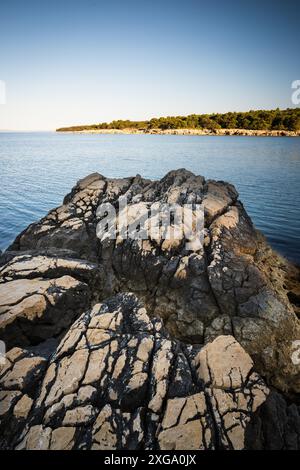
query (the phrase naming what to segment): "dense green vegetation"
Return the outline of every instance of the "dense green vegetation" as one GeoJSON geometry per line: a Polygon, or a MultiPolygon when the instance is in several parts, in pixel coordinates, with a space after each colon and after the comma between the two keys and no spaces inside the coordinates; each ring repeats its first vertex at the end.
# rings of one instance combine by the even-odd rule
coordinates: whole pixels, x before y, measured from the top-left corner
{"type": "Polygon", "coordinates": [[[282,110],[278,109],[274,110],[259,110],[244,112],[230,112],[222,114],[206,114],[198,115],[194,114],[186,116],[172,116],[155,118],[145,121],[118,120],[107,123],[106,122],[92,125],[86,125],[67,127],[56,129],[59,131],[73,131],[88,130],[111,129],[136,129],[141,130],[158,129],[162,130],[171,129],[181,129],[185,128],[194,129],[237,129],[260,130],[281,130],[296,131],[300,130],[300,108],[282,110]]]}

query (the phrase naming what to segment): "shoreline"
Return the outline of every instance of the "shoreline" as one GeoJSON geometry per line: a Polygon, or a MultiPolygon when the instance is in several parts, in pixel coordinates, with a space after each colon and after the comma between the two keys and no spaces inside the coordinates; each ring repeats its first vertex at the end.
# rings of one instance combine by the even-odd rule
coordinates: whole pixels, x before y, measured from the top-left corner
{"type": "Polygon", "coordinates": [[[300,137],[300,131],[272,130],[259,130],[237,129],[217,129],[213,130],[207,129],[164,129],[166,130],[158,129],[140,129],[128,128],[126,129],[104,129],[68,130],[56,130],[56,132],[61,133],[86,134],[119,134],[124,135],[139,134],[162,135],[179,135],[202,136],[245,136],[268,137],[300,137]]]}

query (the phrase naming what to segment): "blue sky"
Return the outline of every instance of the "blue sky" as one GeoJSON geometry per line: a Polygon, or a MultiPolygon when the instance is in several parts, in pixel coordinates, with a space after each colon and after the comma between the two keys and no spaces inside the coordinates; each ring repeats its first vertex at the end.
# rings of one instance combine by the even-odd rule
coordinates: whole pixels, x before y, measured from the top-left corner
{"type": "Polygon", "coordinates": [[[50,130],[63,125],[100,122],[120,118],[143,119],[155,116],[218,112],[264,108],[291,107],[291,82],[300,78],[300,1],[234,1],[168,0],[136,1],[68,0],[36,1],[0,0],[0,80],[6,81],[7,103],[0,106],[0,129],[29,130],[50,130]]]}

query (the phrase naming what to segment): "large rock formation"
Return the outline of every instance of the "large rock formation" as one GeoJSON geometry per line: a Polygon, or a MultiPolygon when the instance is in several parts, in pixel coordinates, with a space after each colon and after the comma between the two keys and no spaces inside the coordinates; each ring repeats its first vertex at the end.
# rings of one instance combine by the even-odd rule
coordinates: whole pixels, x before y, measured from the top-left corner
{"type": "MultiPolygon", "coordinates": [[[[184,170],[169,172],[160,182],[140,178],[108,179],[96,173],[80,181],[65,198],[62,206],[49,212],[47,216],[21,233],[1,258],[0,279],[0,338],[5,341],[8,351],[5,365],[0,366],[0,440],[2,448],[49,448],[53,449],[92,448],[206,449],[211,448],[300,448],[300,415],[295,396],[300,390],[300,365],[291,359],[300,338],[299,309],[299,272],[271,250],[246,213],[234,187],[227,183],[208,180],[184,170]],[[136,215],[150,209],[151,204],[202,204],[205,211],[204,244],[187,244],[185,239],[168,241],[161,236],[143,239],[96,237],[97,206],[109,202],[118,210],[118,198],[125,195],[130,208],[136,215]]],[[[140,217],[139,230],[147,223],[140,217]]]]}

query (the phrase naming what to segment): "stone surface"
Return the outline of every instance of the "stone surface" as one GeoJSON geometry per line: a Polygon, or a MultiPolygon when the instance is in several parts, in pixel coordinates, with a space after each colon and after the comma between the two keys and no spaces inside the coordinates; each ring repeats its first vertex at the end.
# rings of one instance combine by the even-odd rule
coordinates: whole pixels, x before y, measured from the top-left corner
{"type": "Polygon", "coordinates": [[[96,265],[78,260],[36,255],[23,255],[15,256],[6,264],[0,268],[0,336],[6,343],[8,347],[19,345],[23,346],[37,343],[64,332],[74,319],[88,307],[93,296],[95,282],[99,279],[99,269],[96,265]]]}
{"type": "Polygon", "coordinates": [[[14,408],[14,416],[19,419],[26,419],[31,409],[33,402],[33,400],[29,397],[27,395],[23,395],[21,399],[19,400],[14,408]]]}
{"type": "MultiPolygon", "coordinates": [[[[83,261],[65,260],[59,261],[60,269],[49,266],[49,257],[37,256],[38,261],[15,259],[2,268],[2,275],[6,281],[33,278],[32,272],[37,272],[43,281],[33,281],[42,284],[32,288],[30,296],[20,308],[31,312],[43,310],[44,296],[37,294],[48,290],[45,278],[66,274],[81,282],[90,284],[88,275],[77,277],[74,272],[88,272],[90,264],[98,267],[99,275],[91,290],[101,301],[119,291],[136,293],[144,303],[150,315],[162,318],[166,327],[173,336],[184,341],[203,344],[222,334],[232,334],[253,358],[257,371],[263,374],[275,386],[284,391],[300,392],[300,381],[299,368],[294,366],[291,360],[293,342],[300,339],[300,328],[297,316],[299,303],[297,286],[290,292],[287,273],[290,269],[289,264],[270,249],[261,234],[255,230],[233,186],[225,182],[208,180],[184,170],[177,170],[169,173],[159,181],[150,181],[137,176],[132,178],[110,179],[96,173],[81,180],[64,199],[64,204],[21,233],[5,255],[30,252],[44,253],[46,249],[58,254],[62,250],[83,261]],[[121,196],[126,197],[129,205],[129,221],[153,204],[203,204],[205,215],[204,246],[187,245],[185,240],[165,240],[158,238],[144,240],[96,238],[96,229],[98,221],[97,208],[102,203],[112,203],[118,212],[118,201],[121,196]],[[38,269],[34,263],[41,265],[38,269]]],[[[18,304],[11,309],[13,314],[5,314],[8,307],[4,306],[3,322],[13,317],[15,309],[20,316],[18,304]]]]}
{"type": "Polygon", "coordinates": [[[238,449],[244,447],[246,427],[251,417],[266,400],[270,390],[253,370],[253,364],[249,356],[232,336],[221,336],[199,350],[199,346],[189,346],[169,338],[159,319],[150,319],[144,307],[133,294],[118,294],[117,296],[95,306],[80,317],[50,355],[42,358],[25,350],[20,354],[11,354],[16,362],[0,377],[0,383],[6,394],[1,402],[6,411],[1,424],[5,430],[0,447],[24,449],[136,449],[140,448],[169,450],[174,449],[238,449]],[[98,341],[90,343],[87,339],[92,330],[98,341]],[[47,363],[47,367],[36,369],[41,360],[47,363]],[[23,361],[28,361],[28,367],[17,368],[23,361]],[[232,381],[227,381],[227,374],[232,370],[232,381]],[[28,382],[29,371],[32,378],[32,387],[28,382]],[[16,368],[21,378],[15,381],[16,368]],[[217,360],[222,357],[222,364],[217,360]]]}
{"type": "MultiPolygon", "coordinates": [[[[297,395],[300,391],[300,365],[293,359],[300,336],[299,313],[300,271],[272,251],[250,220],[233,186],[222,181],[207,180],[184,169],[169,173],[158,182],[140,178],[108,179],[96,173],[80,180],[60,206],[22,232],[0,259],[0,339],[4,340],[8,351],[4,365],[0,363],[0,436],[2,448],[140,448],[264,448],[299,448],[300,427],[297,395]],[[112,203],[117,210],[120,196],[127,197],[130,232],[135,228],[137,215],[141,232],[148,227],[143,215],[154,203],[160,210],[164,204],[192,205],[201,204],[205,213],[203,234],[192,239],[167,240],[157,232],[144,240],[117,237],[111,240],[105,235],[98,237],[101,218],[97,208],[103,203],[112,203]],[[272,445],[272,428],[276,437],[272,445]]],[[[158,217],[152,214],[150,223],[155,224],[158,217]]],[[[172,229],[179,229],[174,217],[172,229]]]]}

